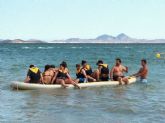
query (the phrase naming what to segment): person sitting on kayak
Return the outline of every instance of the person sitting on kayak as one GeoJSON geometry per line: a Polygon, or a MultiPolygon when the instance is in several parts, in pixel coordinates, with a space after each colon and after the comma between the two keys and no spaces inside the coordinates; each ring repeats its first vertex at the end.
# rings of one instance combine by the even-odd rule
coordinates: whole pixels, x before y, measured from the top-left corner
{"type": "Polygon", "coordinates": [[[46,84],[53,84],[54,81],[53,80],[54,77],[56,72],[55,70],[55,66],[53,65],[45,65],[45,69],[43,75],[43,83],[46,84]]]}
{"type": "Polygon", "coordinates": [[[142,66],[138,72],[132,75],[132,76],[139,77],[140,77],[141,81],[141,82],[145,82],[146,84],[147,80],[148,70],[147,64],[147,60],[146,59],[142,59],[141,62],[141,66],[142,66]]]}
{"type": "Polygon", "coordinates": [[[73,80],[69,74],[69,72],[67,68],[67,63],[66,62],[62,62],[60,65],[60,67],[57,72],[55,76],[56,84],[60,84],[65,88],[69,86],[66,84],[71,84],[75,86],[76,87],[80,88],[80,86],[74,81],[73,80]]]}
{"type": "Polygon", "coordinates": [[[93,74],[95,79],[98,81],[108,81],[109,79],[109,71],[108,64],[104,64],[102,60],[97,60],[99,61],[95,64],[99,67],[98,68],[94,73],[95,74],[93,74]]]}
{"type": "Polygon", "coordinates": [[[124,73],[123,75],[124,72],[128,72],[128,68],[122,65],[121,62],[122,62],[120,58],[117,58],[116,61],[116,65],[112,68],[110,73],[110,77],[112,81],[119,81],[119,84],[122,84],[123,81],[125,84],[128,84],[128,78],[124,77],[124,73]]]}
{"type": "Polygon", "coordinates": [[[82,69],[80,64],[76,64],[76,78],[77,76],[76,82],[80,83],[84,83],[87,82],[87,77],[86,73],[84,69],[82,69]]]}
{"type": "Polygon", "coordinates": [[[92,77],[93,72],[92,71],[92,67],[91,69],[90,64],[89,66],[85,60],[82,60],[82,64],[81,62],[82,66],[82,70],[84,70],[87,76],[88,81],[91,82],[95,82],[96,80],[96,79],[92,77]]]}
{"type": "Polygon", "coordinates": [[[43,80],[42,74],[41,73],[39,69],[40,68],[35,67],[37,66],[31,65],[30,64],[29,69],[27,73],[27,76],[25,80],[26,83],[41,83],[43,80]]]}

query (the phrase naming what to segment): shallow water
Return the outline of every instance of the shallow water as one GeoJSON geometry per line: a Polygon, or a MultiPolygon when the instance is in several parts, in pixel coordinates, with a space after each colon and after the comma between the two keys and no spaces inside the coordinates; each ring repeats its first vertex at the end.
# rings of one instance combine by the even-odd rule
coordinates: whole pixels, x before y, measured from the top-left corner
{"type": "Polygon", "coordinates": [[[165,69],[165,60],[159,60],[154,57],[157,52],[165,52],[165,44],[0,44],[0,68],[1,72],[0,77],[0,95],[1,99],[0,106],[0,122],[38,122],[40,121],[45,122],[68,123],[78,122],[81,123],[105,123],[109,122],[124,123],[130,123],[152,122],[161,123],[165,121],[165,81],[164,77],[165,69]],[[148,61],[149,69],[150,70],[147,84],[141,83],[139,82],[135,84],[127,86],[92,88],[87,88],[80,90],[74,90],[65,89],[51,90],[40,91],[42,90],[32,91],[13,91],[10,86],[12,80],[23,80],[26,74],[29,64],[35,64],[43,71],[44,64],[55,64],[57,67],[63,60],[67,61],[72,76],[75,77],[75,64],[80,63],[82,59],[86,59],[91,65],[94,70],[96,67],[96,61],[99,59],[103,59],[111,68],[116,57],[122,58],[123,64],[129,67],[129,71],[128,75],[137,71],[140,66],[140,60],[145,57],[148,61]]]}

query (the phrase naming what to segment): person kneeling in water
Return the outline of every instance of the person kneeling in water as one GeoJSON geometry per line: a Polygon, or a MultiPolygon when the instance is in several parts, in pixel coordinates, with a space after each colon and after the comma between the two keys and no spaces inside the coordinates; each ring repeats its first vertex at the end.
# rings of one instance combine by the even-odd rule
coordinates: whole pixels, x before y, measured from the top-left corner
{"type": "Polygon", "coordinates": [[[87,82],[87,77],[86,73],[84,69],[82,69],[80,64],[76,64],[76,75],[77,77],[76,82],[80,83],[84,83],[87,82]]]}
{"type": "Polygon", "coordinates": [[[60,65],[60,67],[55,76],[56,80],[55,78],[56,82],[56,84],[60,84],[65,88],[69,86],[66,84],[70,84],[74,85],[74,86],[79,88],[80,90],[80,87],[77,83],[73,81],[69,74],[69,72],[67,68],[67,63],[66,62],[62,62],[60,65]]]}
{"type": "Polygon", "coordinates": [[[117,58],[116,61],[116,65],[111,69],[110,76],[112,81],[119,81],[120,86],[121,85],[123,81],[125,84],[128,84],[129,80],[128,82],[128,78],[124,77],[124,73],[123,75],[124,72],[128,72],[128,68],[122,65],[121,63],[121,59],[119,58],[117,58]]]}
{"type": "Polygon", "coordinates": [[[95,64],[98,65],[98,69],[93,73],[93,77],[98,81],[108,81],[109,79],[109,71],[108,64],[104,64],[102,60],[97,60],[99,61],[95,64]]]}
{"type": "Polygon", "coordinates": [[[45,69],[43,75],[43,84],[53,84],[54,81],[53,80],[54,77],[56,72],[55,70],[55,66],[53,65],[45,65],[45,69]]]}
{"type": "Polygon", "coordinates": [[[140,70],[136,73],[131,76],[140,77],[141,82],[147,83],[147,77],[148,73],[147,60],[146,59],[142,59],[141,62],[142,69],[141,67],[140,70]]]}
{"type": "Polygon", "coordinates": [[[35,67],[37,66],[31,65],[30,64],[29,69],[27,73],[27,76],[25,80],[25,83],[41,83],[43,80],[42,74],[41,73],[39,69],[40,68],[35,67]]]}

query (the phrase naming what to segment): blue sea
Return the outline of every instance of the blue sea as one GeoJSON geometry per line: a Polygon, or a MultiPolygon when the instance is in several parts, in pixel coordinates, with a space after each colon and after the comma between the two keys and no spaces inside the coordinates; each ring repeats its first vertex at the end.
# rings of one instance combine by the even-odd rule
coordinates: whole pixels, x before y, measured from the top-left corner
{"type": "Polygon", "coordinates": [[[154,55],[158,52],[165,52],[165,44],[1,44],[0,47],[0,122],[24,122],[31,123],[29,122],[68,123],[161,123],[165,122],[165,54],[162,59],[157,59],[154,55]],[[75,89],[40,90],[36,90],[20,91],[12,90],[10,86],[11,82],[15,80],[19,81],[23,81],[26,75],[26,73],[30,64],[36,64],[43,72],[45,64],[54,64],[57,68],[62,61],[66,61],[72,77],[75,78],[75,64],[79,63],[83,60],[87,60],[90,65],[92,66],[93,70],[97,68],[96,63],[97,60],[101,59],[111,67],[113,66],[117,57],[121,57],[123,65],[128,66],[129,70],[128,75],[137,72],[140,67],[140,60],[143,58],[147,59],[149,70],[148,83],[140,83],[139,81],[135,84],[124,86],[88,88],[79,90],[75,89]]]}

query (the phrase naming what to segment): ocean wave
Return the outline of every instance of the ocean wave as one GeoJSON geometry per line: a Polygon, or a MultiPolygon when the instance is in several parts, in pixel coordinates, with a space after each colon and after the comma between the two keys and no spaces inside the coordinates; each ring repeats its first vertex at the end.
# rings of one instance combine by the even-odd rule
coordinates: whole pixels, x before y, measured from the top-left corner
{"type": "Polygon", "coordinates": [[[38,49],[53,49],[53,47],[38,47],[38,49]]]}
{"type": "Polygon", "coordinates": [[[127,49],[131,49],[132,47],[125,46],[124,48],[127,49]]]}
{"type": "Polygon", "coordinates": [[[30,47],[29,47],[25,46],[27,47],[22,47],[22,49],[30,49],[30,47]]]}
{"type": "Polygon", "coordinates": [[[136,113],[136,109],[135,109],[131,107],[125,106],[127,107],[121,106],[119,107],[117,106],[113,107],[110,107],[105,109],[105,111],[115,113],[128,114],[135,114],[136,113]]]}
{"type": "Polygon", "coordinates": [[[135,52],[139,52],[140,53],[141,52],[145,52],[143,50],[139,50],[135,52]]]}
{"type": "Polygon", "coordinates": [[[70,47],[73,49],[81,49],[83,47],[70,47]]]}

